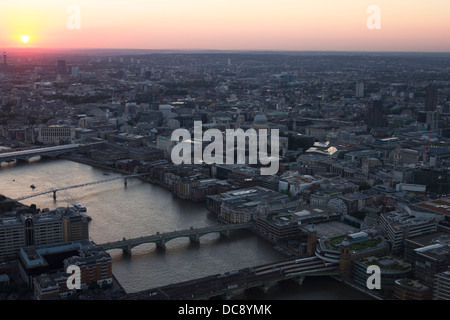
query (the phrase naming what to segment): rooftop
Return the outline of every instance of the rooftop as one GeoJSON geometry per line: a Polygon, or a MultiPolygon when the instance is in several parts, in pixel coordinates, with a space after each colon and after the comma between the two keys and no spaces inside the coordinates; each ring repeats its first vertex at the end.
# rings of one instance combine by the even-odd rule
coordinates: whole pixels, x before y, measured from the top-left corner
{"type": "Polygon", "coordinates": [[[414,251],[419,254],[427,256],[432,258],[437,259],[448,257],[450,256],[450,246],[440,243],[436,243],[438,244],[434,244],[424,247],[415,249],[414,251]]]}
{"type": "Polygon", "coordinates": [[[335,214],[335,212],[327,207],[310,205],[303,205],[297,209],[299,210],[291,210],[284,212],[279,213],[279,212],[272,213],[267,215],[267,220],[268,220],[276,224],[280,224],[295,223],[302,224],[302,220],[309,219],[315,217],[319,218],[323,216],[325,219],[331,215],[335,214]]]}
{"type": "Polygon", "coordinates": [[[435,220],[431,218],[418,217],[411,215],[408,214],[404,212],[393,211],[393,212],[384,213],[380,214],[395,228],[400,228],[408,226],[421,225],[422,225],[433,222],[435,220]]]}
{"type": "Polygon", "coordinates": [[[383,244],[383,239],[379,237],[371,237],[368,233],[364,232],[358,232],[352,233],[338,235],[324,240],[324,244],[331,249],[338,250],[340,246],[349,246],[353,253],[356,253],[356,251],[364,250],[377,247],[383,244]]]}
{"type": "Polygon", "coordinates": [[[445,232],[438,232],[430,234],[429,234],[417,237],[407,239],[408,242],[411,242],[417,244],[421,246],[427,246],[432,244],[441,243],[445,244],[450,245],[450,234],[449,234],[445,232]]]}
{"type": "Polygon", "coordinates": [[[446,197],[448,198],[441,198],[436,200],[423,202],[415,204],[417,206],[421,208],[431,210],[429,211],[435,212],[442,213],[446,215],[450,215],[450,197],[446,197]]]}
{"type": "Polygon", "coordinates": [[[406,271],[411,269],[411,264],[404,261],[395,257],[387,255],[387,256],[378,257],[374,256],[369,257],[361,259],[360,261],[369,266],[370,265],[375,265],[379,266],[381,270],[400,271],[406,271]]]}
{"type": "Polygon", "coordinates": [[[315,225],[317,232],[318,237],[323,238],[330,238],[339,236],[343,236],[341,242],[345,237],[348,234],[357,232],[358,230],[357,228],[353,227],[339,221],[329,221],[331,222],[326,222],[315,225]]]}
{"type": "Polygon", "coordinates": [[[6,274],[0,274],[0,284],[1,282],[5,282],[9,281],[9,276],[6,274]]]}
{"type": "Polygon", "coordinates": [[[429,288],[421,283],[417,280],[415,280],[404,278],[406,279],[401,279],[395,280],[395,283],[400,285],[410,287],[421,291],[428,290],[429,288]]]}

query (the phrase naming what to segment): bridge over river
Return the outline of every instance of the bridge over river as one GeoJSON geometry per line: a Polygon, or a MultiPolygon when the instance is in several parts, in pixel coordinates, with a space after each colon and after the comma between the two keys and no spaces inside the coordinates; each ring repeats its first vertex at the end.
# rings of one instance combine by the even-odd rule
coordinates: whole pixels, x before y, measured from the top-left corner
{"type": "Polygon", "coordinates": [[[78,144],[70,144],[66,145],[48,147],[36,148],[25,149],[17,151],[6,151],[0,153],[0,162],[6,162],[14,160],[27,160],[33,157],[40,156],[55,157],[60,155],[69,153],[77,150],[81,146],[78,144]]]}
{"type": "Polygon", "coordinates": [[[53,193],[53,197],[56,201],[56,195],[58,191],[68,190],[71,189],[80,188],[88,186],[93,185],[109,182],[117,180],[124,180],[124,185],[127,186],[127,179],[139,177],[149,175],[149,173],[143,173],[141,174],[136,174],[120,176],[96,181],[80,184],[57,188],[48,189],[41,192],[36,193],[10,200],[8,201],[14,201],[18,202],[27,199],[47,194],[49,194],[53,193]]]}
{"type": "Polygon", "coordinates": [[[280,281],[289,280],[293,280],[301,284],[303,280],[306,276],[339,276],[340,274],[338,263],[332,263],[324,261],[316,257],[283,261],[265,265],[238,270],[226,273],[218,274],[184,282],[151,289],[135,293],[125,295],[120,299],[129,300],[199,300],[217,297],[228,298],[235,294],[251,288],[259,288],[265,292],[280,281]]]}
{"type": "Polygon", "coordinates": [[[165,249],[165,244],[169,241],[178,238],[188,237],[192,242],[198,243],[201,237],[207,234],[217,233],[228,238],[233,231],[245,229],[253,229],[255,225],[254,221],[247,223],[219,225],[200,228],[192,228],[185,230],[163,233],[159,233],[152,235],[129,239],[123,239],[119,241],[105,243],[97,245],[106,251],[113,249],[122,249],[126,254],[131,254],[131,249],[145,243],[155,243],[158,248],[165,249]]]}

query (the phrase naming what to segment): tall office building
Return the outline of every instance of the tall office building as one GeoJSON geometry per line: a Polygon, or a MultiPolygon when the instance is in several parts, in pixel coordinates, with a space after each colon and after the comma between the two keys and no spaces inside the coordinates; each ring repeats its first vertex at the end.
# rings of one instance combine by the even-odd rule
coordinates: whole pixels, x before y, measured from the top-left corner
{"type": "Polygon", "coordinates": [[[6,72],[7,70],[7,56],[6,52],[3,52],[2,57],[3,55],[3,62],[4,63],[0,64],[0,73],[1,71],[6,72]]]}
{"type": "Polygon", "coordinates": [[[356,84],[355,93],[355,97],[359,98],[360,97],[364,97],[364,84],[363,82],[359,82],[357,83],[356,84]]]}
{"type": "Polygon", "coordinates": [[[383,104],[381,100],[373,100],[372,105],[368,108],[367,115],[365,121],[368,125],[374,128],[381,127],[387,127],[388,124],[387,119],[383,112],[383,104]]]}
{"type": "Polygon", "coordinates": [[[429,84],[426,88],[425,108],[425,111],[434,111],[436,110],[437,102],[437,88],[433,85],[429,84]]]}
{"type": "Polygon", "coordinates": [[[64,60],[58,60],[57,63],[57,71],[59,75],[66,75],[67,73],[66,61],[64,60]]]}
{"type": "Polygon", "coordinates": [[[74,77],[79,77],[79,67],[72,67],[71,70],[71,76],[74,77]]]}

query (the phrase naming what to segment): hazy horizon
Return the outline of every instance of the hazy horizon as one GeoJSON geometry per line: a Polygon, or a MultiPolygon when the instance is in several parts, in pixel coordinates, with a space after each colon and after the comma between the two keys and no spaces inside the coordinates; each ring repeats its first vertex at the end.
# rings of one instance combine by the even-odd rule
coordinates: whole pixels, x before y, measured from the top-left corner
{"type": "Polygon", "coordinates": [[[332,0],[323,0],[312,2],[293,0],[249,0],[245,1],[229,0],[126,0],[109,1],[103,0],[87,1],[18,0],[0,5],[0,48],[80,49],[145,50],[220,51],[274,51],[297,52],[311,51],[316,52],[432,52],[445,53],[450,52],[448,37],[450,30],[450,0],[430,0],[425,3],[420,0],[375,1],[359,0],[347,0],[339,2],[332,0]]]}
{"type": "Polygon", "coordinates": [[[81,48],[83,47],[75,48],[46,48],[32,47],[28,48],[20,47],[9,47],[1,48],[0,46],[0,50],[8,52],[15,51],[28,52],[32,51],[63,52],[68,52],[72,51],[75,52],[84,51],[88,52],[99,51],[111,52],[116,51],[124,52],[124,51],[140,53],[150,52],[173,53],[181,52],[182,53],[263,53],[286,54],[420,54],[441,54],[445,55],[450,54],[450,51],[383,51],[343,50],[288,50],[280,49],[278,50],[274,49],[270,50],[260,49],[209,49],[207,48],[203,49],[199,48],[199,49],[194,48],[190,49],[181,48],[177,49],[160,49],[122,48],[104,48],[100,47],[96,48],[81,48]]]}

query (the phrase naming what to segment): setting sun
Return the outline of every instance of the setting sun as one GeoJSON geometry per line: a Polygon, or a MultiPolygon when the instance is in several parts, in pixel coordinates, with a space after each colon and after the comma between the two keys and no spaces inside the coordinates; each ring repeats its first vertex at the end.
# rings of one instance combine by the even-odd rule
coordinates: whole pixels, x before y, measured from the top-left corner
{"type": "Polygon", "coordinates": [[[20,38],[21,41],[26,44],[27,43],[30,41],[30,37],[27,35],[21,35],[20,38]]]}

